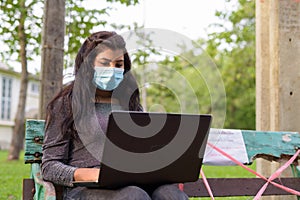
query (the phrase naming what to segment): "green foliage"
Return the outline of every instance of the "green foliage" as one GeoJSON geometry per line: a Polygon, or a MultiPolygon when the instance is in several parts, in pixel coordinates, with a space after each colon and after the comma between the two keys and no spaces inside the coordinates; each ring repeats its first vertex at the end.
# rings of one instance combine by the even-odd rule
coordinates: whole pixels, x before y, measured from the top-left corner
{"type": "MultiPolygon", "coordinates": [[[[0,3],[0,39],[5,45],[5,47],[2,46],[1,53],[2,59],[6,61],[11,60],[16,60],[20,61],[20,55],[19,57],[20,49],[20,39],[19,32],[21,31],[19,25],[25,22],[25,28],[26,45],[30,46],[30,48],[27,48],[27,55],[38,54],[41,40],[41,34],[42,14],[34,11],[42,9],[42,5],[41,1],[37,0],[28,0],[25,4],[25,8],[21,7],[24,0],[20,1],[12,0],[2,0],[0,3]]],[[[27,58],[30,59],[30,57],[27,58]]]]}
{"type": "Polygon", "coordinates": [[[229,0],[226,2],[236,5],[234,9],[229,11],[219,11],[215,14],[220,18],[220,23],[211,25],[215,28],[217,27],[220,31],[211,33],[207,42],[207,52],[209,53],[221,72],[226,90],[227,106],[225,128],[255,129],[255,1],[239,0],[229,0]]]}
{"type": "Polygon", "coordinates": [[[25,178],[29,178],[30,174],[30,165],[28,164],[24,164],[23,156],[21,154],[21,159],[17,161],[6,161],[8,153],[7,151],[0,151],[0,169],[1,179],[0,196],[0,200],[6,200],[8,199],[13,200],[17,200],[21,199],[22,195],[22,180],[25,178]]]}
{"type": "Polygon", "coordinates": [[[198,113],[210,113],[210,96],[208,90],[206,86],[205,79],[202,75],[203,71],[200,71],[198,67],[195,66],[195,63],[191,63],[193,58],[195,59],[197,57],[189,58],[187,56],[181,55],[171,57],[167,57],[162,61],[158,63],[158,67],[156,71],[153,76],[158,78],[158,82],[160,82],[162,86],[158,86],[156,90],[154,89],[148,93],[153,94],[148,96],[152,97],[148,99],[152,101],[152,104],[157,104],[164,105],[166,111],[171,112],[198,113]],[[168,88],[164,88],[164,86],[168,86],[168,88]]]}
{"type": "Polygon", "coordinates": [[[74,55],[76,54],[84,39],[90,35],[92,30],[95,26],[104,25],[108,23],[102,19],[103,15],[107,15],[110,8],[88,9],[84,8],[82,4],[83,0],[70,0],[66,2],[66,41],[66,49],[65,53],[68,55],[74,55]]]}
{"type": "Polygon", "coordinates": [[[218,32],[211,32],[207,41],[199,39],[193,50],[186,51],[183,45],[181,54],[173,56],[160,55],[161,60],[155,59],[152,63],[150,58],[158,53],[152,51],[151,37],[141,37],[141,47],[133,57],[133,62],[136,66],[138,79],[147,90],[147,110],[156,111],[199,113],[214,113],[213,127],[220,127],[242,129],[255,129],[255,2],[244,0],[228,0],[225,4],[229,4],[230,10],[220,11],[215,12],[221,22],[211,25],[212,28],[217,28],[218,32]],[[222,123],[225,116],[226,114],[225,124],[222,123]],[[225,87],[226,93],[222,87],[223,83],[225,87]],[[206,51],[201,50],[203,45],[206,51]],[[154,83],[150,83],[152,79],[154,83]]]}
{"type": "MultiPolygon", "coordinates": [[[[175,54],[163,49],[159,44],[153,44],[151,31],[146,33],[141,29],[135,29],[135,33],[139,40],[137,41],[138,45],[137,49],[133,54],[132,58],[134,71],[140,86],[143,106],[145,110],[153,112],[191,113],[197,114],[202,113],[208,114],[213,113],[217,116],[213,121],[214,124],[223,124],[222,115],[225,116],[225,92],[224,88],[219,89],[222,84],[221,77],[218,73],[216,67],[208,55],[204,52],[200,46],[195,43],[184,43],[180,44],[176,43],[180,52],[175,54]],[[191,50],[187,50],[187,46],[194,45],[191,50]],[[224,113],[220,115],[215,113],[224,113]]],[[[215,128],[221,126],[214,125],[215,128]]],[[[160,34],[155,31],[154,34],[160,34]]]]}
{"type": "MultiPolygon", "coordinates": [[[[25,22],[26,43],[27,59],[30,60],[35,56],[40,54],[41,48],[41,44],[44,1],[42,0],[24,0],[20,1],[14,0],[0,0],[0,39],[4,44],[0,52],[2,58],[5,62],[10,61],[20,61],[19,55],[20,51],[18,28],[21,21],[25,22]],[[21,2],[25,1],[25,8],[21,8],[21,2]]],[[[91,32],[94,27],[107,24],[107,21],[101,20],[103,16],[108,14],[110,7],[105,7],[94,9],[86,9],[82,4],[85,0],[68,0],[66,3],[66,35],[65,50],[66,60],[69,58],[74,58],[74,56],[77,52],[83,41],[91,32]]],[[[137,4],[139,0],[106,0],[109,2],[119,2],[128,6],[137,4]]],[[[66,64],[71,65],[71,63],[67,63],[66,64]]]]}
{"type": "Polygon", "coordinates": [[[111,3],[115,2],[119,2],[128,6],[131,5],[135,5],[140,1],[138,0],[106,0],[109,2],[113,2],[111,3]]]}
{"type": "MultiPolygon", "coordinates": [[[[140,26],[136,23],[134,23],[133,32],[131,35],[131,37],[135,38],[136,44],[137,45],[132,53],[131,59],[133,64],[132,68],[133,73],[138,81],[140,86],[141,98],[142,105],[144,110],[148,110],[149,96],[156,97],[156,94],[151,94],[151,91],[153,87],[150,80],[154,80],[148,75],[153,75],[156,67],[151,64],[151,56],[160,55],[159,51],[155,48],[152,39],[152,33],[145,31],[144,27],[140,26]],[[150,93],[151,95],[149,95],[149,91],[150,93]]],[[[158,94],[161,95],[162,93],[158,94]]],[[[156,85],[159,86],[161,85],[156,85]]],[[[162,89],[164,88],[159,88],[162,89]]]]}

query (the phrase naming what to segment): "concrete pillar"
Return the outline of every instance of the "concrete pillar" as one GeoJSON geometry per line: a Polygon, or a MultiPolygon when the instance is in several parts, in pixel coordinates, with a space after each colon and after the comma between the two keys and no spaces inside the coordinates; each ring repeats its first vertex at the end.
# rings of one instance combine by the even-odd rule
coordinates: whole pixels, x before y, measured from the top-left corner
{"type": "MultiPolygon", "coordinates": [[[[291,0],[256,0],[256,130],[285,131],[295,131],[300,132],[300,41],[300,5],[299,1],[291,0]]],[[[257,171],[263,175],[268,176],[278,169],[280,164],[273,162],[272,163],[258,158],[257,163],[257,171]]],[[[264,197],[263,199],[296,199],[296,197],[288,197],[274,197],[268,198],[264,197]]],[[[291,176],[291,172],[287,171],[284,176],[291,176]]]]}

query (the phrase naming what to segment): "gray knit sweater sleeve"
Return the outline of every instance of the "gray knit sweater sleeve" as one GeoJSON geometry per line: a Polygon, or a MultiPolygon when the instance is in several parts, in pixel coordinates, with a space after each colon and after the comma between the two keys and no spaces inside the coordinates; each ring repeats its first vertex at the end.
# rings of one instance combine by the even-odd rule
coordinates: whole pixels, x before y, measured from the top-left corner
{"type": "Polygon", "coordinates": [[[64,113],[61,106],[63,103],[61,99],[57,101],[54,107],[54,111],[56,114],[49,123],[48,127],[45,132],[45,135],[43,147],[43,155],[41,167],[42,171],[42,175],[44,180],[50,181],[56,184],[72,187],[73,178],[76,167],[71,166],[67,165],[69,154],[70,134],[62,135],[61,125],[61,121],[63,118],[64,113]]]}

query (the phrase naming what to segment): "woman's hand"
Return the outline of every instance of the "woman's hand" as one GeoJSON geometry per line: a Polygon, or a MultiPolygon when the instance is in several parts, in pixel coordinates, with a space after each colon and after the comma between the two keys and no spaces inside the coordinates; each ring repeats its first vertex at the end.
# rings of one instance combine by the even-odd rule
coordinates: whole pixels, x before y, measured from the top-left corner
{"type": "Polygon", "coordinates": [[[74,181],[97,181],[99,176],[100,170],[101,169],[95,168],[79,168],[75,170],[74,175],[74,181]]]}

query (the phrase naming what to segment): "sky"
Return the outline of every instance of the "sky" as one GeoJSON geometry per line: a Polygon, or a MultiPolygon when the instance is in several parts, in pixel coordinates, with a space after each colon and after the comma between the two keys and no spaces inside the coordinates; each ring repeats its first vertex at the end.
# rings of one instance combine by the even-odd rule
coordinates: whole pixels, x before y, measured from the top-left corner
{"type": "MultiPolygon", "coordinates": [[[[184,35],[193,40],[201,37],[205,38],[207,34],[205,31],[209,24],[217,22],[215,15],[216,10],[225,10],[225,0],[212,0],[214,1],[206,0],[141,0],[138,5],[127,7],[118,3],[113,4],[115,8],[110,12],[110,16],[106,18],[109,23],[125,24],[129,25],[136,22],[140,25],[144,25],[145,28],[156,28],[165,29],[177,32],[184,35]]],[[[105,5],[112,5],[103,0],[86,0],[84,5],[88,8],[93,8],[97,7],[101,8],[105,5]]]]}

